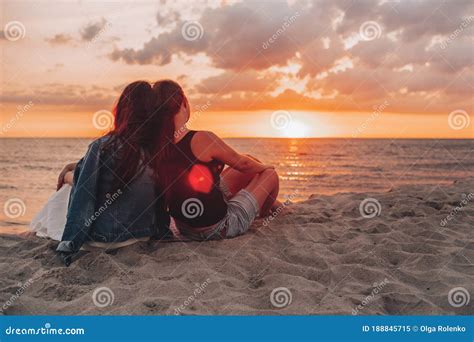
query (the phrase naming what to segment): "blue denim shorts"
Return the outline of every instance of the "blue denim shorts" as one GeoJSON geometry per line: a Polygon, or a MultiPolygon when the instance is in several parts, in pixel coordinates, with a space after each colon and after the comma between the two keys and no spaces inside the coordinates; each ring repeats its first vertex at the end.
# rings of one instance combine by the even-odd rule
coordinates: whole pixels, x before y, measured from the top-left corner
{"type": "Polygon", "coordinates": [[[182,235],[194,240],[212,240],[228,238],[232,238],[243,234],[248,231],[252,223],[257,216],[259,211],[259,206],[257,200],[251,193],[244,189],[240,190],[235,196],[231,197],[232,195],[224,181],[221,178],[220,187],[228,206],[226,216],[219,222],[212,226],[197,230],[195,229],[188,229],[178,222],[175,223],[182,235]]]}
{"type": "Polygon", "coordinates": [[[259,211],[258,203],[254,196],[249,192],[244,189],[238,192],[234,197],[230,198],[227,202],[228,205],[227,214],[219,224],[221,225],[220,229],[225,230],[225,238],[231,238],[243,234],[248,231],[252,223],[257,216],[259,211]]]}

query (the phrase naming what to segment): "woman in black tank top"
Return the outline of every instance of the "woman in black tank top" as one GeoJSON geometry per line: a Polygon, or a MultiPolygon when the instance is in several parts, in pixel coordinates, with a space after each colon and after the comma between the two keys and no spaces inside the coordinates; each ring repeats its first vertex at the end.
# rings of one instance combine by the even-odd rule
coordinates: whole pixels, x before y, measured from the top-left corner
{"type": "Polygon", "coordinates": [[[276,199],[278,192],[278,177],[273,167],[265,165],[254,159],[236,152],[213,133],[205,131],[190,131],[185,127],[190,115],[189,104],[181,87],[174,81],[164,80],[155,83],[153,88],[158,99],[155,112],[150,118],[150,129],[158,127],[153,144],[159,147],[153,155],[148,155],[147,159],[154,170],[158,187],[171,215],[175,220],[178,228],[202,232],[209,228],[233,224],[242,228],[239,233],[244,232],[258,213],[262,216],[278,203],[276,199]],[[226,190],[224,194],[221,178],[225,180],[226,190]],[[222,172],[226,163],[230,167],[222,172]]]}
{"type": "Polygon", "coordinates": [[[224,167],[224,163],[214,160],[207,162],[200,161],[193,153],[191,147],[191,141],[197,131],[190,131],[179,141],[173,145],[172,153],[165,167],[169,174],[176,176],[170,185],[168,202],[170,213],[175,219],[192,227],[205,227],[214,225],[222,219],[226,215],[227,209],[227,205],[219,185],[220,181],[220,175],[224,167]]]}

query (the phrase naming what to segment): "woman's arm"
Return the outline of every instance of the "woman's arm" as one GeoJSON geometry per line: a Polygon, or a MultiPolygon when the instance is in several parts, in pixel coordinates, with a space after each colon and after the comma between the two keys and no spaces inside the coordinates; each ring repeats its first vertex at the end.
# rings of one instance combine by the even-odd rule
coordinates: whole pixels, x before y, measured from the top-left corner
{"type": "Polygon", "coordinates": [[[63,261],[66,265],[70,264],[72,255],[78,252],[85,241],[89,238],[92,225],[88,219],[94,215],[96,205],[97,196],[96,194],[99,175],[100,161],[100,139],[90,143],[87,153],[78,163],[75,169],[74,174],[75,185],[71,191],[65,227],[61,241],[56,250],[60,255],[63,261]]]}
{"type": "Polygon", "coordinates": [[[65,177],[68,172],[73,172],[77,164],[78,163],[70,163],[65,166],[59,175],[57,183],[57,190],[58,190],[64,185],[65,181],[65,177]]]}
{"type": "Polygon", "coordinates": [[[204,161],[209,161],[213,159],[221,161],[233,168],[244,173],[259,173],[265,170],[265,169],[274,168],[273,166],[263,164],[247,156],[237,152],[212,132],[200,131],[195,134],[192,145],[197,147],[195,152],[197,158],[204,161]]]}

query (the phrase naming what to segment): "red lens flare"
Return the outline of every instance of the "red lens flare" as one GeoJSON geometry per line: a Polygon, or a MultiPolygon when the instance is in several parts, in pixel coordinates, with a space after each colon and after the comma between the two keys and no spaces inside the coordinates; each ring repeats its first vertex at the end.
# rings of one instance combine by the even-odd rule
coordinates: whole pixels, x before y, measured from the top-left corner
{"type": "Polygon", "coordinates": [[[188,175],[188,180],[192,189],[198,192],[207,193],[211,191],[213,183],[213,179],[211,171],[204,165],[197,164],[192,167],[188,175]]]}

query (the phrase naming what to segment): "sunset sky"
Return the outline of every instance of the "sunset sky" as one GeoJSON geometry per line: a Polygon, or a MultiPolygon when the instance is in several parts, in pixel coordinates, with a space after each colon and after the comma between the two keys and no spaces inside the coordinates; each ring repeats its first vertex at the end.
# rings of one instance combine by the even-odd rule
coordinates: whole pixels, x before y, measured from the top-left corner
{"type": "Polygon", "coordinates": [[[111,111],[125,84],[140,79],[152,81],[167,78],[179,81],[188,95],[195,113],[191,126],[198,129],[212,130],[223,136],[310,137],[392,137],[474,138],[474,2],[470,0],[438,1],[347,1],[343,0],[297,1],[17,1],[2,0],[0,19],[1,77],[0,137],[19,137],[98,136],[103,132],[94,120],[97,112],[111,111]]]}

